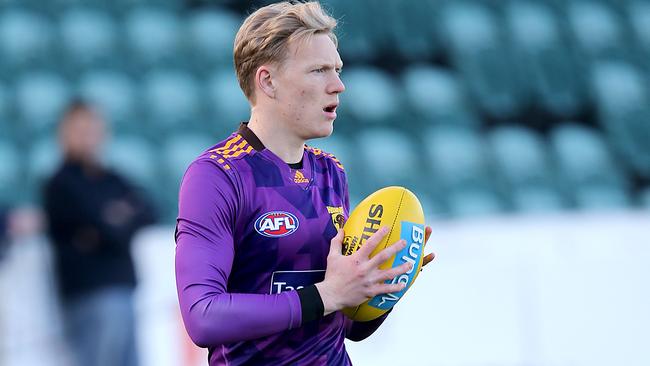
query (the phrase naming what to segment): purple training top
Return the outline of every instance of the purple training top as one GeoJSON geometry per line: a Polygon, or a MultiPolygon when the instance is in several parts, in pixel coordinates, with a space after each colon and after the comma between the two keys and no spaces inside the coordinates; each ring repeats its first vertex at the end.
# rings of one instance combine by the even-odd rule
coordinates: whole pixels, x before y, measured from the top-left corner
{"type": "Polygon", "coordinates": [[[301,167],[289,165],[264,147],[252,131],[243,123],[239,130],[198,157],[189,167],[181,183],[176,234],[176,278],[180,307],[186,328],[191,338],[197,345],[209,348],[209,365],[349,365],[350,361],[344,346],[344,338],[360,340],[371,334],[384,320],[365,323],[352,322],[339,311],[323,317],[303,323],[305,302],[296,290],[308,287],[323,280],[330,242],[349,214],[347,183],[343,167],[335,157],[318,149],[305,146],[301,167]]]}

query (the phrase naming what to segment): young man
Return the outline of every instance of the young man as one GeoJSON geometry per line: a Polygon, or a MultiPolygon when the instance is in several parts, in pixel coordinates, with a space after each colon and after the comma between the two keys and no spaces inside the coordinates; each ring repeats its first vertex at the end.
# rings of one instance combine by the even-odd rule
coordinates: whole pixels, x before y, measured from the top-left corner
{"type": "Polygon", "coordinates": [[[189,335],[197,345],[209,348],[209,365],[350,365],[343,339],[362,340],[376,330],[385,317],[366,323],[351,322],[338,310],[357,305],[378,294],[400,291],[401,285],[382,283],[409,270],[409,263],[390,270],[379,270],[377,266],[407,244],[400,241],[369,260],[369,254],[387,231],[383,228],[352,256],[342,256],[342,223],[349,213],[348,191],[344,169],[336,157],[304,144],[309,139],[330,136],[340,95],[345,89],[339,75],[342,65],[333,31],[337,22],[323,11],[318,3],[283,3],[262,7],[247,18],[236,36],[234,51],[235,66],[240,85],[252,105],[250,121],[241,125],[238,131],[197,158],[187,170],[180,189],[176,260],[177,288],[182,315],[189,335]]]}

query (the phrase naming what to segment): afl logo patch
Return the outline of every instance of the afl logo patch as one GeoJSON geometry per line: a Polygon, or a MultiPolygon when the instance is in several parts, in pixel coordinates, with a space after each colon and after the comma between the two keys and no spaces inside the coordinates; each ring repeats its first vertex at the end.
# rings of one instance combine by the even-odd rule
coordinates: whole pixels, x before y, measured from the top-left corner
{"type": "Polygon", "coordinates": [[[291,234],[296,231],[299,226],[299,222],[296,216],[290,213],[282,211],[273,211],[261,215],[255,222],[255,230],[260,234],[267,237],[283,237],[291,234]]]}

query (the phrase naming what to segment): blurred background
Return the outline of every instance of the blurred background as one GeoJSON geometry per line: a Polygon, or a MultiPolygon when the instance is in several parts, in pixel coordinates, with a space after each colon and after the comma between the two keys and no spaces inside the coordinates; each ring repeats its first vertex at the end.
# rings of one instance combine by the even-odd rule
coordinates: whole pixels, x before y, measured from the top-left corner
{"type": "MultiPolygon", "coordinates": [[[[362,343],[347,346],[357,365],[561,365],[650,364],[650,354],[642,344],[650,338],[650,297],[645,279],[650,277],[650,195],[650,0],[330,0],[322,2],[339,21],[338,33],[345,87],[333,137],[311,143],[335,154],[344,165],[349,178],[352,206],[377,188],[398,183],[418,194],[434,232],[431,243],[438,257],[376,335],[362,343]]],[[[232,61],[233,37],[246,14],[270,1],[203,0],[0,0],[0,204],[8,213],[9,233],[0,258],[0,365],[68,365],[56,292],[53,288],[51,254],[40,213],[42,185],[61,163],[55,127],[68,103],[79,96],[95,104],[107,121],[112,135],[101,156],[106,163],[132,180],[152,197],[160,217],[159,224],[141,231],[132,246],[139,282],[136,297],[138,347],[143,365],[206,365],[205,355],[187,341],[177,309],[173,269],[173,236],[179,181],[188,163],[203,150],[221,140],[249,116],[248,105],[236,82],[232,61]]]]}

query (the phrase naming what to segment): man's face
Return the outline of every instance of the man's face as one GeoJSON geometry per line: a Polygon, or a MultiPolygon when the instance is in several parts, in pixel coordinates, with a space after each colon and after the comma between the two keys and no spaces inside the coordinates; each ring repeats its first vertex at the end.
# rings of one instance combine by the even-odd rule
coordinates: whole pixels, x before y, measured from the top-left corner
{"type": "Polygon", "coordinates": [[[333,122],[336,117],[336,109],[339,103],[338,96],[345,88],[339,76],[342,65],[341,59],[332,40],[326,34],[317,34],[307,41],[289,46],[289,56],[276,73],[274,80],[279,117],[298,138],[305,140],[329,136],[333,129],[333,122]]]}
{"type": "Polygon", "coordinates": [[[88,160],[94,160],[97,156],[100,150],[105,137],[105,131],[104,124],[100,117],[92,111],[83,109],[74,112],[68,116],[62,127],[61,140],[63,148],[67,155],[75,159],[88,160]]]}

